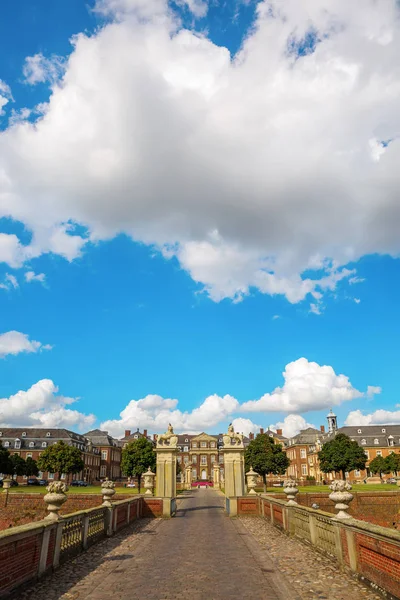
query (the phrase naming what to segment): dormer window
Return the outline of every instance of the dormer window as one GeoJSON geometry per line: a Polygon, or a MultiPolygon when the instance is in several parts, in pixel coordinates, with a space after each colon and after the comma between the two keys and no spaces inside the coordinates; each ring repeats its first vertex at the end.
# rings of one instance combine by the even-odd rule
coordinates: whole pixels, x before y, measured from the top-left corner
{"type": "Polygon", "coordinates": [[[375,438],[374,440],[374,444],[377,445],[379,444],[379,439],[375,438]]]}
{"type": "Polygon", "coordinates": [[[42,447],[45,448],[47,447],[47,442],[43,441],[45,442],[42,442],[42,447]]]}
{"type": "Polygon", "coordinates": [[[362,439],[361,442],[362,445],[366,445],[366,439],[362,439]]]}
{"type": "Polygon", "coordinates": [[[0,437],[3,435],[1,431],[0,433],[0,437]]]}
{"type": "Polygon", "coordinates": [[[271,433],[270,432],[269,437],[273,437],[273,434],[271,433]]]}
{"type": "Polygon", "coordinates": [[[35,446],[35,444],[33,441],[29,443],[29,447],[31,448],[35,446]]]}
{"type": "Polygon", "coordinates": [[[4,443],[4,447],[9,447],[10,446],[10,442],[6,441],[4,443]]]}
{"type": "Polygon", "coordinates": [[[22,437],[26,437],[26,432],[22,432],[22,437]]]}
{"type": "Polygon", "coordinates": [[[136,433],[134,436],[134,439],[138,439],[138,435],[136,433]]]}
{"type": "Polygon", "coordinates": [[[386,429],[384,428],[382,428],[382,433],[386,433],[386,429]]]}
{"type": "Polygon", "coordinates": [[[49,432],[47,432],[46,435],[46,437],[51,437],[51,433],[49,432]]]}
{"type": "Polygon", "coordinates": [[[189,441],[186,437],[185,442],[187,443],[189,441]]]}
{"type": "Polygon", "coordinates": [[[21,447],[21,441],[18,439],[16,439],[14,445],[15,449],[20,449],[21,447]]]}
{"type": "Polygon", "coordinates": [[[357,431],[358,434],[361,434],[362,432],[361,428],[360,430],[359,428],[357,431]]]}

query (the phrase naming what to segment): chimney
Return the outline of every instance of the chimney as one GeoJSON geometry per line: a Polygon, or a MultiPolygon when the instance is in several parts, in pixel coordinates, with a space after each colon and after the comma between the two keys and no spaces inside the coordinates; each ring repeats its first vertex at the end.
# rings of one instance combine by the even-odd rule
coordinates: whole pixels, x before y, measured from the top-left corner
{"type": "Polygon", "coordinates": [[[124,437],[129,437],[131,435],[131,431],[129,430],[125,430],[125,434],[124,437]]]}
{"type": "Polygon", "coordinates": [[[264,434],[264,429],[262,428],[260,428],[260,434],[264,434]]]}
{"type": "Polygon", "coordinates": [[[254,440],[254,433],[252,432],[249,433],[249,438],[250,440],[254,440]]]}
{"type": "Polygon", "coordinates": [[[320,431],[323,433],[325,433],[325,426],[323,425],[320,426],[320,431]]]}
{"type": "Polygon", "coordinates": [[[147,437],[148,432],[147,429],[144,429],[143,431],[143,435],[146,439],[147,437]]]}
{"type": "Polygon", "coordinates": [[[283,435],[282,430],[283,429],[277,429],[277,435],[282,436],[283,435]]]}

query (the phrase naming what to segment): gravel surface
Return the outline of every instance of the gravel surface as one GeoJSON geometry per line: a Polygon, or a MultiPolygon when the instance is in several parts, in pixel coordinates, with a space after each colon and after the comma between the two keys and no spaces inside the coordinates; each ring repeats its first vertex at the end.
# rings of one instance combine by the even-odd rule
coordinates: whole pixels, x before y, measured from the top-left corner
{"type": "Polygon", "coordinates": [[[359,582],[357,578],[347,571],[341,571],[339,565],[336,561],[318,553],[310,547],[294,537],[290,537],[280,531],[264,519],[257,517],[240,517],[240,521],[248,531],[268,553],[276,567],[296,589],[302,599],[307,600],[317,600],[321,599],[334,600],[383,600],[381,596],[359,582]]]}

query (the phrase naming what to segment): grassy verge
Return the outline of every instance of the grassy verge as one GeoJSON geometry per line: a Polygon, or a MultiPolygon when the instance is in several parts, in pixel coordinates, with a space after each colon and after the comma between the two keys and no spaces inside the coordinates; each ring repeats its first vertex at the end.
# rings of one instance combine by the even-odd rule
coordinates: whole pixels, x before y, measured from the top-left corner
{"type": "MultiPolygon", "coordinates": [[[[18,486],[10,489],[10,493],[39,493],[43,495],[47,493],[46,486],[18,486]]],[[[69,494],[96,494],[101,495],[101,486],[74,487],[69,486],[69,494]]],[[[116,487],[116,495],[114,496],[114,500],[118,494],[138,494],[138,488],[132,488],[116,487]]],[[[144,494],[145,490],[146,489],[142,488],[140,493],[144,494]]]]}
{"type": "MultiPolygon", "coordinates": [[[[352,486],[352,492],[369,492],[373,491],[380,492],[388,492],[399,491],[400,493],[400,488],[395,484],[356,484],[352,486]]],[[[329,494],[331,491],[328,485],[322,485],[318,486],[299,486],[298,488],[300,493],[325,493],[329,494]]],[[[279,493],[283,493],[283,488],[277,487],[268,487],[267,492],[279,493]]],[[[264,488],[256,488],[256,492],[262,492],[264,488]]]]}

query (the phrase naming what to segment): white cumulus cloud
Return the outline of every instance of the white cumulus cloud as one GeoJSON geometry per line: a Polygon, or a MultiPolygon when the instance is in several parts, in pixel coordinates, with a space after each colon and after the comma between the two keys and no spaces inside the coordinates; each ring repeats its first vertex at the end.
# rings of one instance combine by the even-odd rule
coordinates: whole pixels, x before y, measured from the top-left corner
{"type": "Polygon", "coordinates": [[[337,375],[332,367],[327,365],[321,366],[315,362],[310,362],[303,357],[286,365],[285,371],[283,373],[284,383],[283,387],[278,387],[270,393],[264,394],[260,399],[248,401],[241,405],[241,410],[245,412],[304,412],[337,406],[343,403],[365,395],[353,387],[348,377],[342,374],[337,375]]]}
{"type": "Polygon", "coordinates": [[[35,274],[35,272],[33,271],[29,271],[25,273],[25,278],[26,282],[30,283],[31,282],[39,282],[44,283],[46,277],[44,273],[35,274]]]}
{"type": "Polygon", "coordinates": [[[50,379],[43,379],[34,384],[27,390],[22,390],[7,398],[0,399],[0,425],[4,427],[19,427],[23,426],[32,427],[64,427],[84,430],[93,425],[95,419],[94,415],[87,415],[65,407],[76,401],[75,399],[57,395],[58,389],[50,379]]]}
{"type": "Polygon", "coordinates": [[[270,429],[274,431],[281,429],[284,436],[290,438],[297,434],[302,430],[311,427],[315,428],[315,426],[305,420],[301,415],[293,414],[289,414],[282,421],[275,423],[277,424],[270,425],[270,429]]]}
{"type": "Polygon", "coordinates": [[[47,82],[54,83],[62,76],[64,69],[64,60],[62,57],[54,55],[47,59],[41,52],[34,55],[26,57],[24,66],[23,67],[23,73],[26,83],[32,85],[47,82]]]}
{"type": "Polygon", "coordinates": [[[24,352],[31,353],[35,353],[44,350],[48,350],[52,348],[52,346],[48,344],[43,345],[40,341],[30,340],[28,335],[17,331],[11,331],[0,334],[0,358],[3,358],[8,355],[16,355],[24,352]]]}
{"type": "Polygon", "coordinates": [[[217,425],[238,409],[239,403],[234,397],[227,395],[222,397],[215,394],[206,398],[201,405],[190,412],[182,412],[178,407],[178,400],[165,398],[158,395],[150,395],[138,400],[131,400],[124,410],[120,414],[120,419],[104,421],[100,427],[109,431],[116,436],[122,435],[125,429],[130,429],[134,427],[147,428],[157,432],[165,430],[170,421],[177,432],[201,432],[217,425]]]}
{"type": "MultiPolygon", "coordinates": [[[[400,117],[400,20],[397,0],[284,0],[259,1],[256,23],[233,60],[227,48],[217,46],[201,32],[183,30],[165,0],[98,0],[96,8],[108,17],[107,23],[93,35],[77,34],[61,82],[53,82],[50,99],[36,123],[16,122],[0,134],[0,213],[23,223],[33,233],[30,245],[22,248],[14,238],[0,241],[0,259],[14,266],[51,251],[72,260],[82,252],[87,241],[106,240],[122,232],[175,258],[216,302],[226,297],[238,301],[254,290],[267,294],[281,294],[294,304],[313,294],[311,311],[322,312],[321,300],[314,295],[330,293],[345,279],[357,280],[354,271],[343,267],[369,253],[399,255],[400,117]],[[88,238],[75,233],[74,222],[87,228],[88,238]]],[[[49,76],[42,59],[28,58],[32,82],[49,76]]],[[[193,11],[205,10],[205,2],[186,0],[193,11]]],[[[4,83],[0,97],[9,101],[4,83]]]]}
{"type": "Polygon", "coordinates": [[[348,415],[345,421],[345,425],[349,426],[366,425],[393,424],[400,424],[400,411],[392,411],[383,409],[379,409],[371,413],[366,414],[359,410],[351,411],[348,415]]]}

